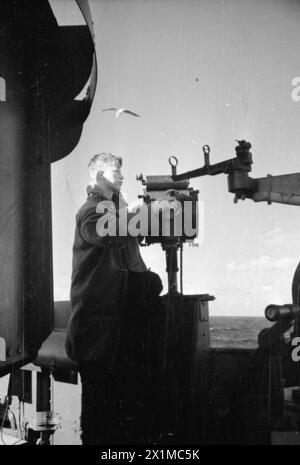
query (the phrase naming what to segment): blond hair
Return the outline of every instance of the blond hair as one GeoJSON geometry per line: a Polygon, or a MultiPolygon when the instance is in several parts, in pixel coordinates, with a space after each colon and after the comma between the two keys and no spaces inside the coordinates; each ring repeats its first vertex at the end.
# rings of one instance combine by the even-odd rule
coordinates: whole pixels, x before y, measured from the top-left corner
{"type": "Polygon", "coordinates": [[[89,173],[91,181],[95,182],[96,184],[96,178],[98,171],[103,171],[108,167],[112,167],[121,168],[122,164],[122,158],[118,156],[116,156],[111,153],[100,153],[95,155],[94,155],[90,160],[88,164],[89,173]]]}

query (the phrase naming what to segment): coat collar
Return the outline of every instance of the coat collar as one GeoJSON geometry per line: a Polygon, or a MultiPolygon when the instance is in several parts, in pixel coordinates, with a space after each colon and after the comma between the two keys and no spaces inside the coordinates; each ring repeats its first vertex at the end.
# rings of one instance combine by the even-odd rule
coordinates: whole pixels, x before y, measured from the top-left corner
{"type": "Polygon", "coordinates": [[[88,199],[93,199],[98,201],[103,200],[114,200],[115,195],[113,194],[112,198],[109,198],[104,192],[99,185],[96,184],[95,186],[88,185],[87,187],[87,191],[88,199]]]}
{"type": "Polygon", "coordinates": [[[128,205],[123,196],[121,193],[114,193],[110,199],[106,196],[101,188],[101,186],[97,185],[93,187],[90,185],[87,186],[87,191],[88,199],[90,200],[94,200],[98,201],[107,200],[113,201],[114,203],[118,204],[123,207],[128,205]]]}

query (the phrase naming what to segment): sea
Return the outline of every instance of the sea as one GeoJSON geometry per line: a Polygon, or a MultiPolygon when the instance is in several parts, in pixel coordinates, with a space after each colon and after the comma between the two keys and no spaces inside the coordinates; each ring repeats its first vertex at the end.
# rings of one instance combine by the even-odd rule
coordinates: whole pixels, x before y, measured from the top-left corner
{"type": "Polygon", "coordinates": [[[210,329],[211,347],[218,348],[224,347],[229,348],[257,348],[257,338],[260,331],[271,326],[273,324],[262,317],[255,317],[223,316],[210,316],[210,329]]]}
{"type": "MultiPolygon", "coordinates": [[[[81,385],[79,377],[77,384],[67,384],[53,380],[52,384],[53,400],[53,410],[59,423],[59,427],[53,436],[52,439],[54,445],[81,445],[80,419],[81,399],[81,385]]],[[[257,337],[259,332],[263,329],[269,327],[272,323],[261,317],[242,317],[220,316],[210,316],[210,326],[211,348],[253,348],[257,347],[257,337]]],[[[23,419],[30,420],[34,419],[36,396],[35,390],[36,380],[36,373],[32,371],[32,378],[33,398],[31,404],[24,403],[23,419]]],[[[6,394],[8,385],[8,376],[0,378],[0,399],[2,400],[6,394]]],[[[12,404],[11,410],[17,419],[19,412],[19,406],[16,398],[12,404]]],[[[6,433],[11,433],[7,429],[6,433]]]]}

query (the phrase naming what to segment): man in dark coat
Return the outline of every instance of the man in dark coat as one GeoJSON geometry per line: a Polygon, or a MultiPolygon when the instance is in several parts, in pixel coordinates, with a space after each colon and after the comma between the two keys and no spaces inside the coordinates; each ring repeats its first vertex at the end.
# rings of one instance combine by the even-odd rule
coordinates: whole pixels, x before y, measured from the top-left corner
{"type": "MultiPolygon", "coordinates": [[[[119,360],[123,350],[124,332],[124,316],[126,312],[127,297],[136,293],[127,289],[130,283],[138,283],[137,295],[142,288],[149,301],[157,299],[162,289],[160,278],[148,270],[140,254],[138,239],[127,235],[119,236],[115,234],[101,235],[99,229],[99,221],[103,216],[104,209],[99,208],[100,204],[107,206],[106,212],[117,219],[121,210],[127,207],[120,193],[123,177],[121,170],[122,159],[109,153],[101,153],[94,156],[89,163],[90,181],[87,200],[76,215],[76,226],[73,250],[73,265],[71,291],[71,299],[72,315],[68,324],[66,346],[67,353],[70,358],[77,361],[82,383],[82,412],[81,419],[83,444],[98,444],[109,443],[111,439],[111,432],[117,428],[116,421],[120,407],[118,402],[120,382],[119,360]]],[[[139,308],[141,317],[145,308],[139,308]]]]}

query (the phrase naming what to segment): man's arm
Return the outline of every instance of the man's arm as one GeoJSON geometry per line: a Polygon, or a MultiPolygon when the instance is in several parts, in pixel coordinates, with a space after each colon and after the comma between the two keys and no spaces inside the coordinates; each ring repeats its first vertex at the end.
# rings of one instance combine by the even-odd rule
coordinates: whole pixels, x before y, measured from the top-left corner
{"type": "MultiPolygon", "coordinates": [[[[127,230],[127,235],[123,236],[116,235],[118,231],[117,222],[118,216],[114,213],[97,213],[96,208],[93,207],[86,212],[82,217],[78,219],[78,229],[81,236],[88,243],[97,247],[123,247],[135,238],[131,237],[128,233],[128,227],[127,230]],[[104,235],[99,221],[104,220],[104,215],[108,226],[105,230],[109,234],[104,235]]],[[[133,214],[129,213],[128,212],[128,222],[133,214]]]]}

